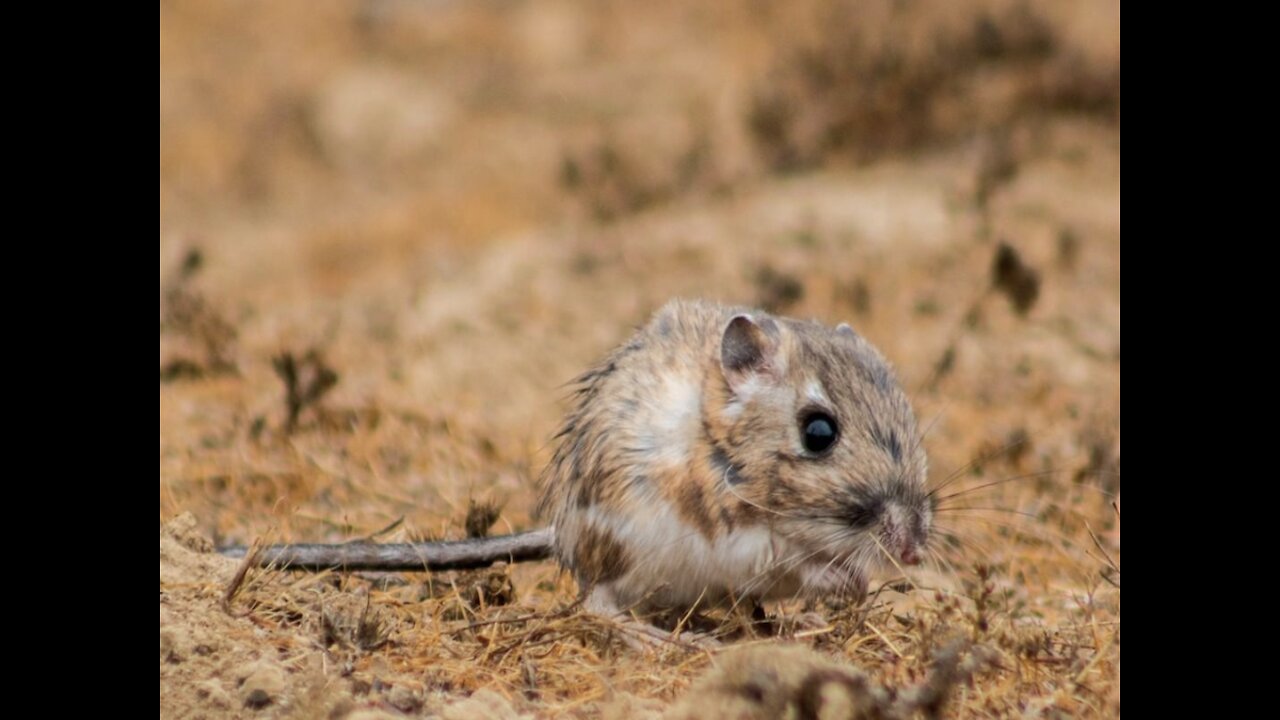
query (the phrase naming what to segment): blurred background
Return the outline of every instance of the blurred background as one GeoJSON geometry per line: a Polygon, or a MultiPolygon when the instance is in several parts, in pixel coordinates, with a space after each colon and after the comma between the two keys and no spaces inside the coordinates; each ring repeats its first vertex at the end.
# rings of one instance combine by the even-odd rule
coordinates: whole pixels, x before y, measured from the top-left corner
{"type": "MultiPolygon", "coordinates": [[[[936,432],[945,455],[950,426],[1009,405],[1071,404],[1119,418],[1120,5],[1110,2],[844,0],[665,2],[349,0],[253,2],[161,2],[160,49],[161,516],[192,508],[217,536],[243,540],[268,525],[317,539],[404,513],[423,532],[442,533],[471,495],[496,492],[516,524],[527,523],[530,492],[569,381],[673,295],[703,296],[856,326],[896,362],[922,412],[951,403],[936,432]],[[336,475],[348,484],[386,486],[391,504],[330,487],[336,475]],[[1003,276],[992,275],[1002,245],[1010,250],[1003,276]],[[989,300],[992,289],[1011,293],[1005,305],[989,300]]],[[[954,451],[959,466],[971,448],[967,440],[954,451]]]]}

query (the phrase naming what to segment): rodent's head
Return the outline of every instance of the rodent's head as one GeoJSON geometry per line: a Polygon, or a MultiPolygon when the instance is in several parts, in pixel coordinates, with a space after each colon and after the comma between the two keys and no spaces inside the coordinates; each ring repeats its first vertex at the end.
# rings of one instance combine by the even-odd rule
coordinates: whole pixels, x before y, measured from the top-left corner
{"type": "Polygon", "coordinates": [[[712,465],[722,472],[732,494],[755,510],[791,548],[777,561],[793,563],[810,591],[846,589],[864,592],[870,570],[895,563],[917,564],[932,525],[932,501],[925,488],[927,464],[913,410],[881,353],[845,324],[833,330],[817,323],[739,313],[725,325],[719,342],[719,376],[711,381],[704,422],[713,446],[712,465]]]}

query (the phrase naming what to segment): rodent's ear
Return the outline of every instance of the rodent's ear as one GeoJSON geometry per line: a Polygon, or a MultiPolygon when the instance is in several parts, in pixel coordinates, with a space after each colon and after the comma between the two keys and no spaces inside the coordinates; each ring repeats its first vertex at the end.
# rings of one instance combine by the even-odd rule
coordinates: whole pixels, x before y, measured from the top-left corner
{"type": "Polygon", "coordinates": [[[772,377],[779,371],[777,355],[779,348],[777,324],[769,317],[758,324],[749,314],[738,314],[731,319],[724,330],[720,351],[723,373],[731,388],[738,392],[752,379],[762,377],[772,377]]]}
{"type": "Polygon", "coordinates": [[[836,328],[837,333],[840,333],[852,337],[857,337],[857,334],[848,323],[840,323],[836,328]]]}

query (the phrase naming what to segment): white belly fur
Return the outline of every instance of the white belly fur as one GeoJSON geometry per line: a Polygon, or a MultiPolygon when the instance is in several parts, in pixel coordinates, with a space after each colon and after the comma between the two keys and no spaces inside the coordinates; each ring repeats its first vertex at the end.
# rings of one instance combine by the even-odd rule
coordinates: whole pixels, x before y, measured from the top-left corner
{"type": "Polygon", "coordinates": [[[698,603],[704,606],[747,597],[767,599],[792,595],[796,592],[799,580],[795,572],[783,572],[786,559],[796,557],[767,527],[758,525],[739,528],[710,540],[695,528],[683,522],[665,500],[653,497],[639,510],[620,517],[597,506],[587,510],[587,523],[606,530],[627,549],[630,562],[626,573],[607,584],[622,609],[639,603],[675,607],[688,607],[698,603]]]}

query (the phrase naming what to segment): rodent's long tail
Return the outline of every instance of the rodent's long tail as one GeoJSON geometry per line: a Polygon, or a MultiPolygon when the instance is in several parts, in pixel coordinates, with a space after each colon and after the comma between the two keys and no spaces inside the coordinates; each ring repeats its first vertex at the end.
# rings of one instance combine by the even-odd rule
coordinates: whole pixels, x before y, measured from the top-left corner
{"type": "MultiPolygon", "coordinates": [[[[485,567],[501,561],[512,562],[540,560],[551,556],[553,536],[551,527],[507,535],[452,541],[383,544],[361,541],[338,544],[287,544],[266,546],[257,552],[255,564],[262,567],[314,571],[333,569],[360,571],[408,571],[469,569],[485,567]]],[[[221,548],[220,553],[230,557],[244,557],[248,551],[244,546],[221,548]]]]}

